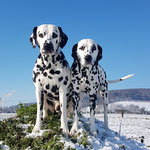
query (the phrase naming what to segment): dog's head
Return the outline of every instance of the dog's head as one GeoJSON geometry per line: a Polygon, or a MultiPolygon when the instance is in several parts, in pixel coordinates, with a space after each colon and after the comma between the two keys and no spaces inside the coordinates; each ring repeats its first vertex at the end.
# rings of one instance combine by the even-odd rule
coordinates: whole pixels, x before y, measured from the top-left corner
{"type": "Polygon", "coordinates": [[[37,27],[34,27],[33,32],[30,38],[30,42],[32,43],[34,49],[36,46],[37,45],[40,49],[40,53],[45,54],[45,55],[48,54],[57,52],[57,51],[59,47],[63,48],[66,44],[68,39],[67,35],[62,31],[61,27],[58,27],[54,25],[48,24],[49,25],[43,24],[45,25],[41,25],[37,27]]]}
{"type": "Polygon", "coordinates": [[[102,50],[101,46],[98,45],[94,40],[90,39],[83,39],[73,46],[72,51],[72,56],[74,59],[75,60],[79,61],[82,66],[95,65],[97,65],[99,60],[102,58],[102,50]]]}

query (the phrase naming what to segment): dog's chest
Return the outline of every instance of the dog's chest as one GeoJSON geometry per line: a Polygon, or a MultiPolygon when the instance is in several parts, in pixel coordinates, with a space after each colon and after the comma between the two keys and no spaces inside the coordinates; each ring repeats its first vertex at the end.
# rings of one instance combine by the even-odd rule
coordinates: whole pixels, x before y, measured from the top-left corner
{"type": "Polygon", "coordinates": [[[41,56],[37,59],[35,66],[33,70],[33,79],[35,86],[41,89],[46,94],[47,94],[50,99],[56,99],[56,101],[59,97],[59,88],[63,86],[65,86],[65,87],[69,85],[70,77],[68,64],[66,62],[65,58],[60,55],[59,54],[59,58],[57,54],[57,56],[53,57],[54,58],[50,60],[52,61],[48,61],[48,60],[46,57],[47,61],[45,62],[43,62],[43,60],[41,56]]]}
{"type": "Polygon", "coordinates": [[[80,75],[80,83],[81,91],[88,92],[89,92],[91,84],[91,71],[90,71],[87,69],[82,69],[80,75]]]}
{"type": "Polygon", "coordinates": [[[90,85],[89,80],[89,78],[87,77],[81,77],[80,81],[80,85],[79,83],[81,90],[81,91],[86,92],[90,91],[89,90],[90,85]]]}
{"type": "Polygon", "coordinates": [[[87,69],[83,68],[85,69],[81,69],[81,71],[76,77],[77,81],[77,85],[75,86],[79,87],[76,89],[80,89],[80,91],[87,93],[91,91],[92,90],[93,90],[97,91],[99,87],[99,76],[97,72],[98,72],[97,69],[96,67],[96,69],[86,68],[87,69]]]}

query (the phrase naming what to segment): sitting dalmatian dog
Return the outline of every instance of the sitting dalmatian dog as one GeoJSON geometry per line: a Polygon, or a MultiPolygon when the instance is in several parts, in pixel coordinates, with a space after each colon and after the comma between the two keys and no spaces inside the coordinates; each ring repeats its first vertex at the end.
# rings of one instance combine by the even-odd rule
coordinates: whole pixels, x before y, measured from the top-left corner
{"type": "Polygon", "coordinates": [[[33,79],[36,90],[35,91],[37,103],[37,114],[36,123],[34,127],[32,132],[37,132],[41,130],[42,122],[43,119],[46,118],[48,108],[52,113],[61,111],[61,129],[62,127],[64,133],[68,134],[67,118],[66,113],[66,107],[69,93],[68,89],[69,89],[71,79],[70,78],[70,69],[68,64],[62,51],[61,50],[66,44],[68,39],[66,35],[62,30],[61,27],[58,27],[54,25],[48,24],[49,25],[45,24],[34,28],[30,40],[34,48],[38,46],[40,50],[40,54],[36,61],[35,66],[33,70],[33,79]]]}
{"type": "Polygon", "coordinates": [[[96,136],[97,132],[95,126],[95,109],[96,105],[97,95],[98,94],[102,97],[103,101],[104,111],[104,125],[105,129],[108,129],[108,118],[107,114],[108,106],[108,83],[113,83],[121,81],[126,79],[132,76],[133,75],[129,75],[117,80],[108,81],[106,78],[106,74],[103,69],[98,63],[98,62],[102,57],[102,48],[96,42],[91,39],[83,39],[73,46],[72,51],[72,56],[74,59],[74,61],[71,68],[71,77],[73,89],[72,90],[73,103],[74,115],[74,121],[70,133],[72,136],[78,129],[78,121],[79,109],[84,93],[88,93],[90,101],[90,126],[91,124],[90,130],[91,134],[96,136]]]}

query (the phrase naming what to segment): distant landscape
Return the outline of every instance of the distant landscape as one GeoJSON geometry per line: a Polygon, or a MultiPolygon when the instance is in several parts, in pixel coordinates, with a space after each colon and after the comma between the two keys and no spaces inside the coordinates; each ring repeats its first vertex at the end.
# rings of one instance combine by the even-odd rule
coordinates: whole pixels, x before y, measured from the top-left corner
{"type": "MultiPolygon", "coordinates": [[[[113,109],[115,108],[116,109],[115,112],[121,109],[122,108],[118,108],[118,106],[121,107],[126,103],[130,101],[135,103],[131,103],[130,109],[130,111],[132,107],[133,108],[135,113],[137,113],[136,111],[140,112],[139,107],[138,109],[139,105],[138,107],[133,107],[133,105],[136,106],[136,103],[134,102],[142,102],[144,103],[147,102],[150,104],[150,89],[125,89],[121,90],[110,90],[109,93],[109,101],[111,109],[110,107],[111,110],[113,105],[113,109]],[[117,102],[123,102],[122,104],[117,102]],[[114,107],[113,103],[114,104],[116,105],[114,107]]],[[[15,113],[17,109],[17,105],[13,106],[7,107],[0,107],[0,113],[15,113]]],[[[87,96],[85,96],[83,100],[83,105],[81,106],[86,107],[90,106],[89,105],[89,101],[87,100],[87,96]]],[[[101,105],[102,103],[102,102],[99,97],[98,101],[98,105],[101,105]]],[[[28,103],[25,105],[30,105],[34,103],[28,103]]],[[[144,106],[143,104],[142,108],[145,112],[144,106]]],[[[141,103],[137,103],[140,104],[141,106],[141,103]]],[[[149,109],[148,111],[150,111],[149,109]]]]}
{"type": "Polygon", "coordinates": [[[112,104],[112,102],[121,101],[145,101],[150,102],[150,89],[125,89],[121,90],[110,90],[109,93],[109,100],[112,104]]]}
{"type": "MultiPolygon", "coordinates": [[[[125,89],[121,90],[110,90],[109,93],[109,105],[108,109],[109,113],[122,113],[120,112],[131,114],[146,114],[150,115],[150,89],[125,89]]],[[[90,111],[89,106],[89,100],[88,102],[86,97],[85,96],[84,100],[82,108],[83,108],[82,111],[86,113],[90,111]]],[[[103,110],[102,101],[99,97],[97,106],[96,111],[96,113],[103,113],[103,110]]]]}
{"type": "MultiPolygon", "coordinates": [[[[104,128],[103,117],[103,107],[101,104],[101,98],[98,99],[98,104],[96,110],[96,119],[95,123],[98,136],[96,137],[89,134],[89,118],[90,116],[88,104],[88,97],[86,96],[84,97],[82,111],[79,121],[80,130],[75,134],[81,136],[73,136],[66,139],[60,132],[59,129],[60,123],[59,118],[55,115],[49,115],[47,119],[44,121],[41,132],[36,135],[32,134],[32,130],[35,123],[36,113],[36,105],[30,105],[34,103],[26,103],[26,105],[30,107],[25,107],[21,104],[16,115],[17,106],[6,107],[0,108],[0,131],[2,132],[1,137],[0,144],[0,148],[7,150],[10,149],[33,149],[38,147],[46,149],[50,147],[52,150],[54,146],[59,145],[60,149],[65,146],[65,149],[96,149],[94,150],[103,149],[112,149],[116,150],[121,149],[127,150],[134,149],[145,150],[150,148],[150,143],[149,145],[150,137],[149,133],[150,131],[149,125],[150,119],[150,89],[128,89],[126,90],[114,90],[110,91],[109,97],[110,101],[108,110],[109,126],[110,130],[106,131],[104,128]],[[9,118],[9,119],[4,121],[2,120],[9,118]],[[40,136],[37,138],[33,138],[35,137],[40,136]],[[47,129],[52,128],[49,130],[47,129]]],[[[70,126],[74,120],[69,119],[70,126]]]]}

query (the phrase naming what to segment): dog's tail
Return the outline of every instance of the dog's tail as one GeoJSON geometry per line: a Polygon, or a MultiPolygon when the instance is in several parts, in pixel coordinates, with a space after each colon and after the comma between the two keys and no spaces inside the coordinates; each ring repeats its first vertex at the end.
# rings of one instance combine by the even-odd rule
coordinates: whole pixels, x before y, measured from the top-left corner
{"type": "Polygon", "coordinates": [[[134,74],[130,74],[128,75],[123,77],[119,79],[113,80],[108,80],[108,82],[109,84],[114,83],[116,83],[127,79],[133,76],[134,76],[134,74]]]}

